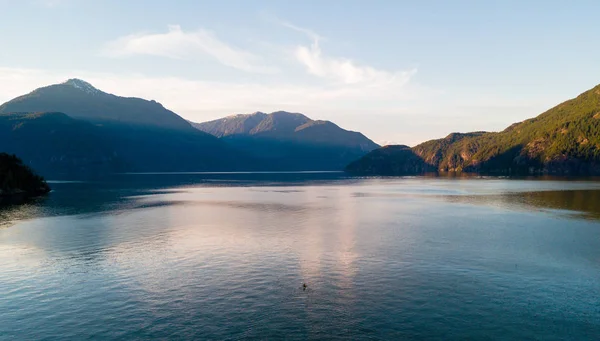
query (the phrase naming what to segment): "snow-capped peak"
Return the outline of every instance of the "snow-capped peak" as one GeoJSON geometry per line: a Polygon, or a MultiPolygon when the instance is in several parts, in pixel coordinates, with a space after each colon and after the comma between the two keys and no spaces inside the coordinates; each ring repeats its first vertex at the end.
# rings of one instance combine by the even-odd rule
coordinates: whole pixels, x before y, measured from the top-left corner
{"type": "Polygon", "coordinates": [[[68,85],[85,92],[91,94],[98,94],[103,92],[97,89],[89,83],[85,81],[78,79],[74,78],[66,81],[62,84],[68,85]]]}

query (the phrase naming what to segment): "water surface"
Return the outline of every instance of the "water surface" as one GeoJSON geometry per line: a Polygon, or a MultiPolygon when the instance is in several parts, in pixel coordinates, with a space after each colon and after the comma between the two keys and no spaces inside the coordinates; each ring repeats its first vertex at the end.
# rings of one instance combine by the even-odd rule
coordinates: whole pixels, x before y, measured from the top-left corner
{"type": "Polygon", "coordinates": [[[342,174],[125,174],[114,178],[88,182],[55,182],[50,197],[27,205],[0,209],[0,339],[145,339],[150,338],[235,340],[240,339],[480,339],[503,340],[526,339],[598,339],[600,329],[600,181],[517,180],[493,178],[450,179],[419,177],[393,178],[346,178],[342,174]]]}

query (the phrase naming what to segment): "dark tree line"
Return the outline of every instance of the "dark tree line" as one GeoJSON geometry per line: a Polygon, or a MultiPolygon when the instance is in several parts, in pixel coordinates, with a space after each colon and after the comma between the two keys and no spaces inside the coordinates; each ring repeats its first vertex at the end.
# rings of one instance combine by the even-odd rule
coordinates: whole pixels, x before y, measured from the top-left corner
{"type": "Polygon", "coordinates": [[[42,177],[37,175],[16,156],[5,153],[0,153],[0,195],[9,195],[20,194],[28,196],[35,196],[47,193],[50,189],[47,183],[42,177]]]}

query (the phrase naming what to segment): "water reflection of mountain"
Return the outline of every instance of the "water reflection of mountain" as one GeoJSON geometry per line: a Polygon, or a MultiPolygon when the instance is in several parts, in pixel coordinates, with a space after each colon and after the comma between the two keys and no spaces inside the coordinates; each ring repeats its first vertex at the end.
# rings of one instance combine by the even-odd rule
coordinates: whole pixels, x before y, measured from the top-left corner
{"type": "MultiPolygon", "coordinates": [[[[33,201],[25,205],[4,207],[0,207],[0,226],[10,225],[12,222],[39,217],[87,214],[99,214],[111,211],[118,211],[148,208],[148,204],[133,200],[137,197],[170,191],[185,191],[185,188],[202,186],[209,187],[216,187],[251,186],[255,185],[266,186],[276,186],[325,182],[333,180],[346,179],[345,174],[338,172],[312,172],[266,173],[172,173],[122,174],[90,181],[61,181],[51,182],[52,192],[45,198],[33,201]]],[[[175,202],[169,203],[155,204],[160,205],[178,204],[175,202]]]]}
{"type": "Polygon", "coordinates": [[[481,204],[495,206],[500,206],[515,209],[523,208],[528,209],[534,208],[535,209],[560,210],[572,211],[575,213],[580,213],[582,217],[589,219],[600,219],[600,190],[553,190],[549,191],[515,192],[491,195],[442,196],[446,200],[456,203],[481,204]]]}

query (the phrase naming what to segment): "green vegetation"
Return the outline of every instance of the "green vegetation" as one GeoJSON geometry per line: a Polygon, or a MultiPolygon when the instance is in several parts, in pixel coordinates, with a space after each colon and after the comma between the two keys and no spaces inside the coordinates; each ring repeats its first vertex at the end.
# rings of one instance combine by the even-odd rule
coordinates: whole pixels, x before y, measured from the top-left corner
{"type": "Polygon", "coordinates": [[[0,203],[9,199],[17,198],[18,200],[45,194],[49,192],[50,188],[43,178],[37,175],[18,158],[14,155],[10,155],[5,153],[0,153],[0,203]]]}
{"type": "MultiPolygon", "coordinates": [[[[572,99],[563,103],[534,118],[512,125],[503,131],[491,133],[479,132],[464,134],[452,134],[443,139],[428,141],[412,148],[412,152],[426,163],[441,172],[472,172],[494,174],[542,174],[583,175],[600,174],[600,85],[572,99]]],[[[384,171],[371,166],[375,155],[370,154],[348,166],[347,171],[358,173],[384,174],[384,171]]],[[[387,157],[394,158],[396,163],[412,162],[405,153],[392,153],[387,157]]]]}
{"type": "Polygon", "coordinates": [[[402,145],[393,145],[380,148],[373,151],[366,156],[352,163],[346,167],[346,171],[368,175],[399,175],[418,174],[430,172],[435,172],[435,168],[427,163],[412,151],[410,147],[402,145]]]}

